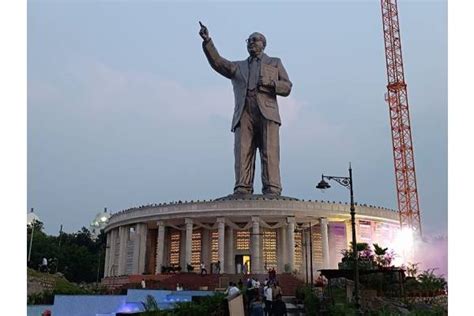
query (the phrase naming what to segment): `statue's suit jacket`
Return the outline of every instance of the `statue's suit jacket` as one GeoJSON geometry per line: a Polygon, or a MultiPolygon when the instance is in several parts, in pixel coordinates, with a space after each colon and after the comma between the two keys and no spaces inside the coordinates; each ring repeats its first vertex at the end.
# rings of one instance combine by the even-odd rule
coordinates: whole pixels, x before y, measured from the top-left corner
{"type": "MultiPolygon", "coordinates": [[[[203,42],[203,50],[212,68],[225,77],[231,79],[234,91],[235,105],[231,131],[234,131],[238,125],[244,108],[247,91],[247,83],[249,71],[249,64],[247,59],[240,61],[229,61],[220,56],[211,39],[203,42]]],[[[259,108],[263,116],[267,119],[275,122],[281,124],[277,100],[276,95],[284,96],[288,96],[291,91],[292,84],[289,79],[288,75],[279,58],[272,57],[262,54],[261,63],[261,67],[265,64],[275,67],[278,71],[278,80],[275,80],[275,86],[274,93],[269,93],[258,91],[257,96],[257,100],[259,108]]]]}

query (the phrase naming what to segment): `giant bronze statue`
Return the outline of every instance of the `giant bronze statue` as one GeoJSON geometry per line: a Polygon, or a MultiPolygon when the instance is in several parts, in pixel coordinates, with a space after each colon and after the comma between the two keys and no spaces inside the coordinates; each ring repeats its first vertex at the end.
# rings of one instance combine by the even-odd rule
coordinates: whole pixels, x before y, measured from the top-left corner
{"type": "Polygon", "coordinates": [[[261,163],[262,194],[272,196],[279,196],[282,191],[279,166],[279,128],[281,124],[276,95],[287,96],[291,93],[292,84],[280,59],[268,56],[263,52],[266,46],[266,39],[263,34],[255,32],[251,34],[247,40],[247,49],[250,56],[243,61],[230,61],[220,56],[212,40],[206,27],[200,22],[201,28],[199,33],[203,40],[203,50],[212,68],[225,77],[231,80],[234,92],[235,106],[231,129],[234,133],[235,179],[234,195],[253,194],[253,184],[255,168],[256,151],[259,150],[261,163]]]}

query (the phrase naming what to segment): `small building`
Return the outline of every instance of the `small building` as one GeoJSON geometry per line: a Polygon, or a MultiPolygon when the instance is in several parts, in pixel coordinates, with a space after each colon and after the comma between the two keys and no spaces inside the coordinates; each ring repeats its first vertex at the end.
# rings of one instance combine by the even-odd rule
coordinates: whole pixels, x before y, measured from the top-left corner
{"type": "Polygon", "coordinates": [[[39,217],[34,213],[34,209],[32,208],[31,208],[30,212],[27,213],[27,226],[31,226],[34,221],[39,222],[41,221],[39,217]]]}
{"type": "Polygon", "coordinates": [[[107,213],[107,208],[104,208],[104,211],[96,214],[96,215],[90,224],[89,229],[91,233],[92,238],[97,238],[100,233],[106,226],[111,215],[108,211],[107,213]]]}

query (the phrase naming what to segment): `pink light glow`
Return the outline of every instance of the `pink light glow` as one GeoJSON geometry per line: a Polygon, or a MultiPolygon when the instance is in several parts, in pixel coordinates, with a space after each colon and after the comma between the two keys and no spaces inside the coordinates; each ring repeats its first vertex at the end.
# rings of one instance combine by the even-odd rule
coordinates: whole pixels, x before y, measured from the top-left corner
{"type": "Polygon", "coordinates": [[[433,269],[438,269],[434,272],[438,275],[444,275],[447,281],[448,277],[448,240],[446,236],[442,237],[428,237],[421,240],[416,241],[415,246],[415,253],[414,262],[420,262],[419,266],[420,270],[433,269]]]}
{"type": "Polygon", "coordinates": [[[419,272],[429,269],[436,269],[435,273],[438,275],[444,275],[447,279],[448,268],[447,270],[448,261],[447,256],[448,252],[447,247],[447,237],[425,237],[422,239],[416,238],[410,229],[407,228],[402,230],[397,230],[390,249],[393,249],[396,255],[395,259],[393,263],[396,266],[406,265],[409,263],[418,263],[419,272]]]}

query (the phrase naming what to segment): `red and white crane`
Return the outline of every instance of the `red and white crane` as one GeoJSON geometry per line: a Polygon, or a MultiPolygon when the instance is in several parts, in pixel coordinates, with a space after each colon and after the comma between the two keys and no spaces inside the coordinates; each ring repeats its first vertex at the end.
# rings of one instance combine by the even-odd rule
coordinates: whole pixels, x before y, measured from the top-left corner
{"type": "Polygon", "coordinates": [[[407,92],[407,85],[405,81],[402,54],[399,22],[397,0],[381,0],[381,6],[382,12],[387,74],[388,79],[386,100],[389,106],[396,184],[401,229],[409,228],[417,235],[421,236],[421,222],[415,168],[414,150],[413,147],[409,111],[409,106],[407,92]]]}

